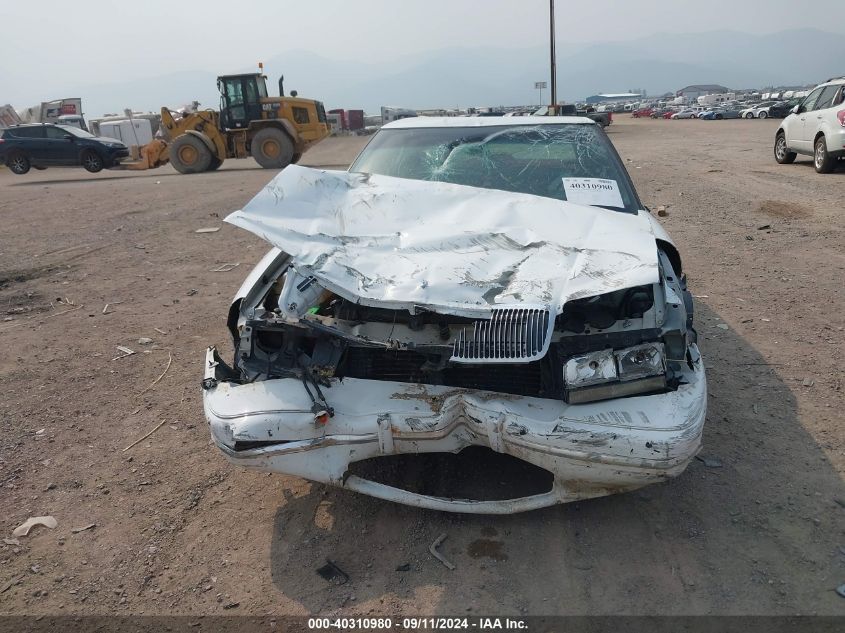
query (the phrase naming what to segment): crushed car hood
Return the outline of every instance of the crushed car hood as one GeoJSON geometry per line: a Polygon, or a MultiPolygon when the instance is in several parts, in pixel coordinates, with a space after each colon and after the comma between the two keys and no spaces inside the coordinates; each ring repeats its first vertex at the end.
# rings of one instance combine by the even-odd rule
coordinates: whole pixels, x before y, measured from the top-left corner
{"type": "Polygon", "coordinates": [[[286,168],[241,210],[228,215],[226,221],[258,235],[291,256],[299,273],[314,276],[328,289],[349,300],[372,306],[430,310],[469,316],[488,315],[493,308],[517,305],[542,305],[557,313],[571,300],[658,281],[658,248],[647,211],[631,214],[530,195],[451,184],[356,173],[319,170],[292,165],[286,168]]]}

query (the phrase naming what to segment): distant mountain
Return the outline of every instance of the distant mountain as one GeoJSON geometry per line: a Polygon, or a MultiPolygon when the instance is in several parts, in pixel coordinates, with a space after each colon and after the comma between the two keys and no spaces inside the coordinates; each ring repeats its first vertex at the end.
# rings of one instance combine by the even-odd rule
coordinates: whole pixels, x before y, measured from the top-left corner
{"type": "MultiPolygon", "coordinates": [[[[691,84],[714,83],[737,88],[814,84],[836,74],[845,74],[845,36],[806,28],[759,36],[730,31],[687,34],[663,33],[635,40],[578,46],[565,42],[558,42],[558,97],[572,102],[599,92],[641,88],[656,96],[691,84]]],[[[309,51],[296,50],[278,54],[265,61],[268,72],[284,72],[286,92],[295,89],[302,95],[321,99],[329,107],[360,108],[376,113],[382,104],[420,108],[512,105],[537,103],[538,95],[533,82],[548,80],[548,52],[545,46],[525,49],[487,48],[447,48],[425,53],[384,58],[380,63],[366,64],[349,59],[333,60],[309,51]]],[[[162,104],[175,107],[196,99],[206,107],[217,107],[216,73],[207,71],[186,71],[143,80],[91,86],[79,90],[88,117],[125,108],[157,110],[162,104]]],[[[270,91],[275,94],[277,77],[270,77],[270,91]]]]}
{"type": "Polygon", "coordinates": [[[184,71],[175,73],[133,81],[124,81],[107,84],[99,84],[81,88],[76,95],[58,95],[62,96],[81,96],[86,117],[91,118],[108,113],[122,114],[125,108],[143,111],[158,111],[164,104],[174,109],[198,99],[204,107],[218,107],[219,99],[216,84],[216,73],[201,71],[184,71]]]}
{"type": "Polygon", "coordinates": [[[566,59],[565,64],[590,66],[594,71],[595,80],[581,88],[581,92],[591,92],[593,87],[603,86],[605,77],[613,78],[612,68],[622,63],[627,64],[627,82],[642,86],[653,93],[660,93],[696,83],[715,83],[735,88],[762,87],[769,85],[817,83],[835,74],[845,74],[845,36],[805,28],[760,36],[731,31],[685,34],[663,33],[632,41],[592,45],[566,59]],[[669,62],[676,70],[664,76],[662,67],[656,62],[669,62]],[[684,71],[685,75],[679,76],[676,71],[684,71]]]}

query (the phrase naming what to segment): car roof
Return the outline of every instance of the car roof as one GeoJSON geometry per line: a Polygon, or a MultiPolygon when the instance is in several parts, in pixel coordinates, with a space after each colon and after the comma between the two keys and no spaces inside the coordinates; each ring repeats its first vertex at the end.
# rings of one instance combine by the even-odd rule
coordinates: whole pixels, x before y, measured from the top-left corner
{"type": "Polygon", "coordinates": [[[812,90],[816,90],[817,88],[831,86],[837,86],[845,84],[845,77],[840,77],[838,78],[832,78],[826,81],[815,86],[812,90]]]}
{"type": "Polygon", "coordinates": [[[536,116],[510,117],[496,116],[494,117],[413,117],[397,120],[384,125],[382,129],[448,128],[453,127],[535,126],[540,125],[567,124],[574,124],[595,125],[594,121],[586,117],[570,116],[536,116]]]}

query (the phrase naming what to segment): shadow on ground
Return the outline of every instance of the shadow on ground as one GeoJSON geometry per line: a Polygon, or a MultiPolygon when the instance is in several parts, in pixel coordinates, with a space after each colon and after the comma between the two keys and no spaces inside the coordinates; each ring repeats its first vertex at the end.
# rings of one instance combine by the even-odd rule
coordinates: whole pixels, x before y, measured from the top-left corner
{"type": "MultiPolygon", "coordinates": [[[[793,164],[795,166],[806,168],[806,169],[815,170],[813,158],[811,157],[802,155],[797,158],[793,164]]],[[[828,177],[834,175],[845,175],[845,159],[840,159],[834,169],[834,171],[828,174],[820,174],[820,176],[828,177]]]]}

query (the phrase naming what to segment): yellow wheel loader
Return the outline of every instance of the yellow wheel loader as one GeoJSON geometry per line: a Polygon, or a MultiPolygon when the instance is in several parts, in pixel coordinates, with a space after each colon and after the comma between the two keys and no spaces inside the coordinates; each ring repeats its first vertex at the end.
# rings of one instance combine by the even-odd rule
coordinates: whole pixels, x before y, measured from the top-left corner
{"type": "Polygon", "coordinates": [[[221,97],[220,111],[209,110],[187,113],[176,119],[168,108],[162,108],[161,118],[162,137],[140,148],[140,161],[121,165],[127,169],[153,169],[169,162],[182,174],[198,173],[217,169],[226,158],[244,158],[251,156],[264,168],[280,169],[297,162],[307,148],[328,136],[330,131],[322,102],[297,97],[295,92],[289,97],[285,97],[281,78],[279,82],[280,97],[268,97],[265,75],[255,74],[218,76],[218,87],[221,97]]]}

